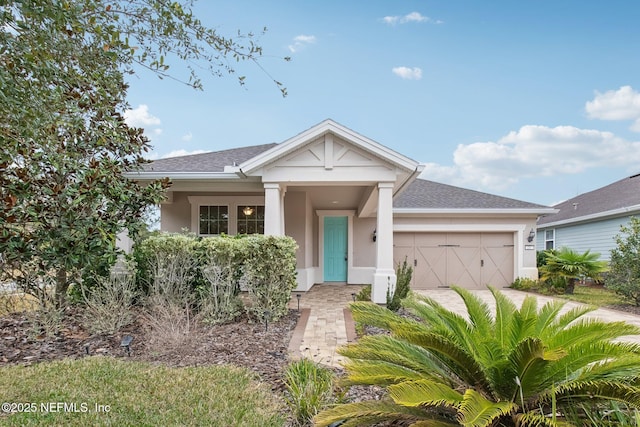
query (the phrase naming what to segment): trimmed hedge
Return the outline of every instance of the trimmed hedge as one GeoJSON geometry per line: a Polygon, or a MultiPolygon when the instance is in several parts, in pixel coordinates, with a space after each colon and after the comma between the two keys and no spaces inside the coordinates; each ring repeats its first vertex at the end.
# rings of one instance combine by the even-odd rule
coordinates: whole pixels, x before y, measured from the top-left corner
{"type": "Polygon", "coordinates": [[[157,272],[163,270],[162,265],[168,264],[179,255],[187,254],[192,263],[180,263],[184,270],[175,272],[176,276],[187,281],[187,285],[196,295],[201,306],[214,311],[207,315],[215,323],[232,319],[226,318],[238,313],[233,307],[241,287],[249,293],[244,310],[258,320],[277,320],[288,312],[288,302],[296,285],[296,256],[297,244],[292,238],[285,236],[244,235],[240,236],[222,236],[211,238],[198,238],[191,234],[161,233],[151,236],[136,245],[133,254],[138,266],[136,278],[139,287],[144,293],[153,287],[156,282],[163,281],[163,277],[158,277],[157,272]]]}

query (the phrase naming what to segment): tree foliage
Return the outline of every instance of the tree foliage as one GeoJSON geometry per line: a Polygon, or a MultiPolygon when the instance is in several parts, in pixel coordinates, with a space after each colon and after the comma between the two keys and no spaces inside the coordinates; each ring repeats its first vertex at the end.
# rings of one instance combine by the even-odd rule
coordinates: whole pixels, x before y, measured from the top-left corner
{"type": "Polygon", "coordinates": [[[185,83],[199,89],[202,85],[193,64],[205,64],[213,74],[234,73],[233,60],[257,61],[262,53],[252,34],[238,35],[243,44],[222,36],[202,24],[191,12],[192,2],[171,2],[163,0],[124,0],[113,2],[102,0],[15,0],[2,3],[0,7],[0,187],[0,250],[5,273],[24,278],[20,270],[30,262],[40,277],[39,283],[26,283],[27,289],[41,286],[43,278],[55,278],[57,296],[62,299],[70,282],[98,266],[104,266],[114,259],[113,247],[116,233],[126,228],[135,233],[145,208],[160,201],[168,182],[159,180],[144,187],[123,177],[124,172],[138,169],[145,161],[142,156],[151,147],[142,130],[125,125],[123,114],[127,106],[125,76],[141,65],[163,77],[170,76],[166,58],[171,57],[187,65],[191,72],[185,83]]]}
{"type": "Polygon", "coordinates": [[[491,288],[496,304],[495,312],[478,297],[461,288],[453,288],[464,300],[467,311],[465,316],[454,313],[432,299],[418,296],[405,300],[405,304],[421,321],[402,317],[372,303],[356,302],[351,305],[355,321],[386,329],[391,334],[366,336],[338,351],[349,360],[345,363],[348,384],[375,385],[387,388],[390,399],[338,405],[319,414],[315,420],[318,427],[345,420],[344,425],[370,425],[380,421],[406,420],[409,426],[566,426],[560,418],[570,413],[584,413],[583,405],[590,408],[607,402],[623,402],[634,408],[640,408],[640,345],[615,341],[620,336],[640,333],[638,327],[620,322],[609,323],[582,317],[593,309],[588,307],[562,311],[563,303],[555,300],[538,309],[535,297],[527,296],[519,309],[499,291],[491,288]]]}
{"type": "Polygon", "coordinates": [[[606,279],[606,287],[612,290],[626,298],[637,306],[640,306],[640,218],[632,217],[628,226],[621,226],[621,234],[616,236],[617,247],[611,251],[610,267],[610,271],[606,279]]]}

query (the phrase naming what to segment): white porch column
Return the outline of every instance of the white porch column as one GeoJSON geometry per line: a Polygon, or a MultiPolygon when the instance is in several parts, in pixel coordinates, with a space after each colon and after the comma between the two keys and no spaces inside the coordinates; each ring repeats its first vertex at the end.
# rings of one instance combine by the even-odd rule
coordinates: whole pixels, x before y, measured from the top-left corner
{"type": "Polygon", "coordinates": [[[276,183],[264,183],[265,193],[265,222],[264,235],[274,235],[278,236],[284,234],[283,223],[283,218],[284,212],[280,184],[276,183]]]}
{"type": "Polygon", "coordinates": [[[376,231],[377,238],[376,243],[376,268],[372,288],[372,301],[379,304],[386,304],[386,299],[387,291],[393,292],[395,288],[396,278],[393,262],[393,224],[392,199],[393,183],[387,182],[379,182],[378,188],[377,226],[376,231]]]}

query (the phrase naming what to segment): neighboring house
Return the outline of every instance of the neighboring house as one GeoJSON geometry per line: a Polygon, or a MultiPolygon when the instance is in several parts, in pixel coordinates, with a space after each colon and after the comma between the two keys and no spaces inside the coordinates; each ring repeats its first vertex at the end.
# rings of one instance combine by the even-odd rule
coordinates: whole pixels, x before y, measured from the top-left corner
{"type": "Polygon", "coordinates": [[[535,247],[528,239],[536,225],[537,216],[553,212],[552,208],[418,179],[424,166],[331,120],[325,121],[279,144],[269,144],[159,160],[147,165],[143,171],[129,174],[130,178],[142,181],[169,177],[173,183],[161,208],[161,230],[176,232],[186,228],[202,236],[215,236],[220,234],[257,233],[291,236],[298,242],[297,269],[298,290],[307,290],[315,284],[329,282],[372,284],[372,299],[380,304],[386,301],[387,288],[395,286],[395,265],[406,257],[415,269],[413,285],[417,288],[439,288],[455,284],[470,288],[481,288],[489,284],[499,287],[508,286],[518,276],[537,278],[535,247]]]}
{"type": "Polygon", "coordinates": [[[541,250],[567,247],[579,252],[590,250],[601,254],[601,259],[609,261],[610,257],[610,250],[616,247],[615,236],[619,234],[621,225],[627,225],[631,217],[635,215],[640,215],[640,173],[620,180],[604,187],[577,196],[554,206],[559,212],[542,218],[538,221],[537,234],[537,249],[541,250]]]}

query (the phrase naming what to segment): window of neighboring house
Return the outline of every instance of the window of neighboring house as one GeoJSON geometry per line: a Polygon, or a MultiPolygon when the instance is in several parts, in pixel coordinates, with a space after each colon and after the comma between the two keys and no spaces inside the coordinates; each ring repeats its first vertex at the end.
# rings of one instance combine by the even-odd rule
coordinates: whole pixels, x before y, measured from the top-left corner
{"type": "Polygon", "coordinates": [[[228,206],[199,206],[199,235],[213,235],[228,234],[228,223],[229,217],[228,210],[228,206]]]}
{"type": "Polygon", "coordinates": [[[547,250],[556,248],[555,247],[555,231],[556,230],[552,229],[550,230],[546,230],[545,233],[545,249],[547,250]]]}
{"type": "Polygon", "coordinates": [[[244,205],[238,206],[237,213],[237,234],[264,234],[264,224],[265,210],[264,206],[256,205],[244,205]]]}

